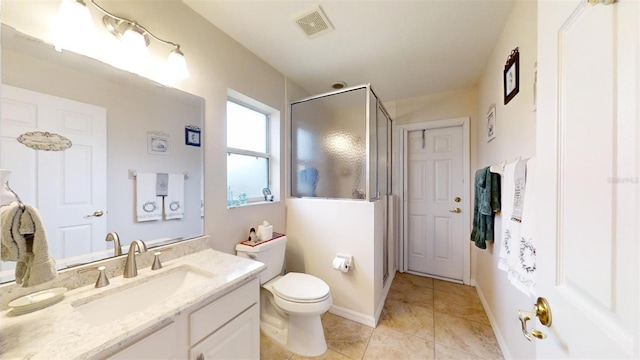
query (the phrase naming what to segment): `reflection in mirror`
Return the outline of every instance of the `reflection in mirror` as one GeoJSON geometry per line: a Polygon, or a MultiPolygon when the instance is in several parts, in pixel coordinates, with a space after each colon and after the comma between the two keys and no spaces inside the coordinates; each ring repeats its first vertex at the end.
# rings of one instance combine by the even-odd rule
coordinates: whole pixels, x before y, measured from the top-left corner
{"type": "MultiPolygon", "coordinates": [[[[49,45],[2,25],[2,97],[0,133],[0,168],[11,170],[9,184],[25,203],[30,203],[39,209],[46,232],[50,253],[55,257],[58,269],[114,256],[114,241],[104,241],[108,232],[117,232],[124,253],[134,239],[141,239],[151,246],[203,235],[202,165],[204,156],[200,144],[185,140],[185,127],[203,129],[204,99],[159,84],[92,59],[69,52],[58,53],[49,45]],[[16,141],[19,135],[34,131],[53,132],[69,139],[73,146],[63,151],[34,150],[16,141]],[[168,192],[166,196],[158,197],[158,190],[168,192]],[[168,182],[168,190],[161,187],[168,182]]],[[[0,263],[0,281],[12,281],[15,263],[0,263]]]]}

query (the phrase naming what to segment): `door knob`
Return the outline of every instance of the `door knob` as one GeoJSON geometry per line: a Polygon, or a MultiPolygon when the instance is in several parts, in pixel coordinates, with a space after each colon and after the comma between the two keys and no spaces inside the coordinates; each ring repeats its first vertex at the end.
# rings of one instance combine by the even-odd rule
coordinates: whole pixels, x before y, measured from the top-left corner
{"type": "Polygon", "coordinates": [[[526,322],[534,317],[538,317],[541,324],[550,328],[552,319],[550,307],[546,299],[542,297],[539,297],[534,305],[533,311],[529,312],[530,311],[519,310],[519,319],[521,323],[522,329],[523,334],[527,340],[532,341],[532,337],[540,339],[546,338],[546,334],[538,330],[532,329],[530,333],[526,326],[526,322]]]}
{"type": "Polygon", "coordinates": [[[463,211],[459,208],[453,208],[455,209],[450,209],[449,212],[456,213],[460,213],[463,211]]]}
{"type": "Polygon", "coordinates": [[[103,211],[99,210],[96,211],[92,214],[85,216],[86,218],[95,217],[100,217],[104,215],[103,211]]]}

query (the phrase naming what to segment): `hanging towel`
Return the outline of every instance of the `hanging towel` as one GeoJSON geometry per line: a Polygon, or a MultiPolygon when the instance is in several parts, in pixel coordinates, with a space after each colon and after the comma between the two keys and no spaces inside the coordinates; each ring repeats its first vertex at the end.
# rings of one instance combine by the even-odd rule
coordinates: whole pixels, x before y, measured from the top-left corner
{"type": "Polygon", "coordinates": [[[474,212],[473,225],[471,236],[471,241],[474,241],[477,247],[482,249],[486,249],[486,241],[494,241],[494,213],[500,210],[500,175],[490,172],[490,166],[476,171],[475,180],[474,212]]]}
{"type": "Polygon", "coordinates": [[[525,198],[524,197],[526,186],[527,169],[526,165],[527,163],[527,159],[516,162],[514,173],[514,187],[513,204],[513,208],[512,212],[511,219],[518,222],[522,222],[522,215],[524,203],[525,198]]]}
{"type": "Polygon", "coordinates": [[[162,198],[157,196],[156,195],[156,174],[152,173],[138,173],[136,177],[136,217],[138,222],[156,220],[160,220],[162,217],[162,205],[161,207],[162,198]]]}
{"type": "Polygon", "coordinates": [[[166,220],[175,219],[181,219],[184,215],[184,174],[169,174],[167,195],[164,200],[164,211],[166,220]]]}
{"type": "Polygon", "coordinates": [[[51,280],[58,276],[54,260],[49,253],[45,230],[37,210],[31,205],[14,202],[1,208],[2,228],[1,232],[2,256],[2,261],[13,261],[17,262],[15,270],[16,283],[24,287],[37,285],[51,280]]]}
{"type": "Polygon", "coordinates": [[[498,264],[498,268],[508,272],[509,268],[511,249],[513,249],[519,237],[521,224],[512,220],[511,218],[513,207],[513,201],[515,188],[514,179],[514,173],[517,161],[506,165],[504,168],[504,175],[502,181],[501,202],[502,206],[501,213],[501,222],[502,228],[500,238],[500,248],[498,264]]]}
{"type": "Polygon", "coordinates": [[[18,229],[20,224],[20,219],[22,212],[18,202],[14,201],[4,206],[0,207],[1,229],[0,237],[1,249],[1,261],[19,261],[26,253],[26,242],[22,241],[21,237],[14,238],[14,232],[19,235],[18,229]]]}
{"type": "Polygon", "coordinates": [[[535,188],[536,184],[534,178],[536,161],[530,158],[526,164],[526,170],[527,174],[521,225],[520,233],[515,243],[517,246],[511,253],[508,277],[512,284],[524,293],[530,296],[535,295],[536,281],[536,271],[537,267],[536,258],[536,246],[534,237],[535,217],[535,188]]]}
{"type": "Polygon", "coordinates": [[[168,190],[169,174],[165,173],[157,173],[156,176],[156,196],[167,196],[168,194],[168,190]]]}
{"type": "Polygon", "coordinates": [[[27,245],[27,252],[25,257],[16,265],[16,283],[20,284],[24,287],[34,286],[51,280],[57,277],[57,272],[54,258],[49,254],[46,233],[39,214],[36,208],[30,205],[26,204],[20,218],[19,234],[25,241],[27,245]]]}

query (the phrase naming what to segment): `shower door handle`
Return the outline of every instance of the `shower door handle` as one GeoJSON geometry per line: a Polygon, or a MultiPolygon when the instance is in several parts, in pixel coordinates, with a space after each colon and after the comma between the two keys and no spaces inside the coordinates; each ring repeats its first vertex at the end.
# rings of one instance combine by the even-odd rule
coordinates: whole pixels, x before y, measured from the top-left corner
{"type": "Polygon", "coordinates": [[[456,213],[461,213],[462,211],[461,209],[456,207],[457,208],[451,209],[450,208],[449,212],[456,213]]]}

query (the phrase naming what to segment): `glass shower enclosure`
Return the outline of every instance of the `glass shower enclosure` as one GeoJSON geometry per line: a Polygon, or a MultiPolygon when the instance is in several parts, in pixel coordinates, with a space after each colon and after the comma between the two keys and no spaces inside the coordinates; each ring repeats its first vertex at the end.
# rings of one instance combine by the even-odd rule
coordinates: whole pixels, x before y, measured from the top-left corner
{"type": "Polygon", "coordinates": [[[384,214],[383,245],[382,254],[385,282],[388,275],[388,260],[389,246],[388,241],[389,217],[388,197],[391,192],[391,135],[392,120],[369,83],[315,96],[291,103],[291,196],[302,198],[349,199],[356,201],[381,201],[384,214]]]}

